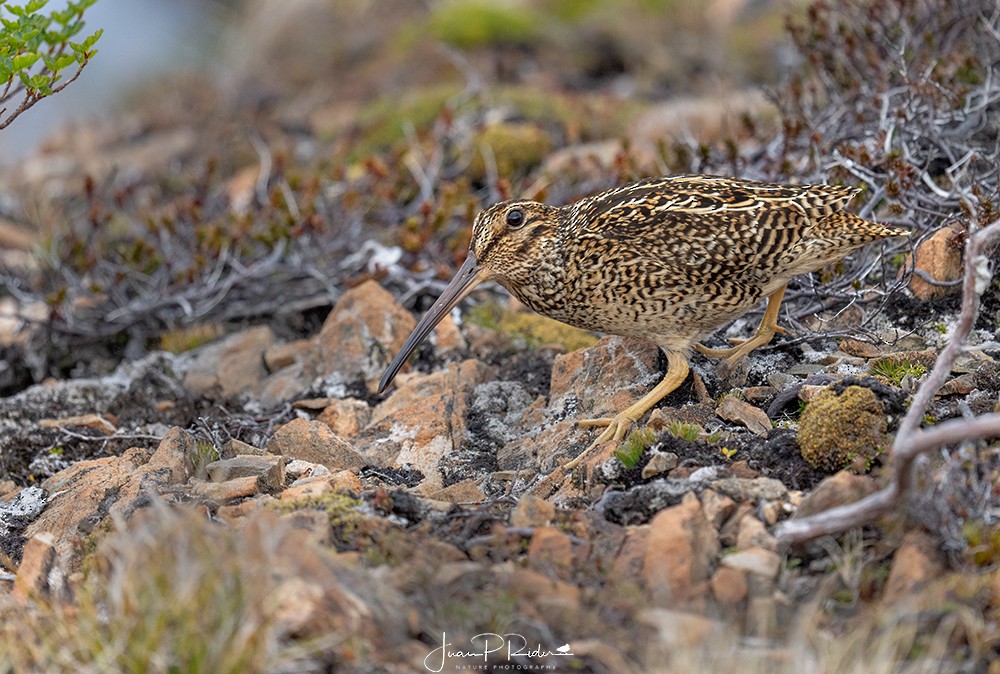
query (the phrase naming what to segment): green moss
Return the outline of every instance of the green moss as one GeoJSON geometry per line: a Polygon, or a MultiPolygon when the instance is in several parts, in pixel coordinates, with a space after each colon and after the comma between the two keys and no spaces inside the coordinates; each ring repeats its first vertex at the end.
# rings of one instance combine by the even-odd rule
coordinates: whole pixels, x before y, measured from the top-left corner
{"type": "Polygon", "coordinates": [[[476,151],[469,169],[469,175],[474,179],[483,179],[487,177],[487,166],[491,163],[495,165],[498,177],[508,177],[514,174],[522,174],[539,164],[552,149],[552,143],[547,134],[541,127],[533,123],[502,123],[485,127],[475,139],[476,151]]]}
{"type": "Polygon", "coordinates": [[[1000,525],[988,525],[981,520],[968,520],[963,524],[962,532],[968,546],[966,556],[977,566],[983,567],[996,565],[1000,560],[1000,525]]]}
{"type": "Polygon", "coordinates": [[[801,416],[797,438],[803,458],[815,468],[832,472],[853,465],[867,469],[872,459],[882,452],[886,444],[887,424],[883,405],[871,390],[860,386],[848,386],[841,395],[829,389],[819,393],[816,398],[807,405],[801,416]]]}
{"type": "Polygon", "coordinates": [[[499,303],[491,301],[471,308],[465,317],[470,323],[496,331],[513,338],[524,340],[530,349],[545,345],[561,345],[567,352],[592,346],[599,340],[593,333],[570,326],[529,311],[516,311],[503,307],[499,303]]]}
{"type": "Polygon", "coordinates": [[[571,351],[592,346],[599,340],[592,333],[559,322],[534,313],[519,312],[507,314],[503,317],[498,327],[498,331],[522,337],[527,340],[529,346],[536,347],[544,345],[558,344],[563,346],[567,351],[571,351]]]}
{"type": "Polygon", "coordinates": [[[280,514],[285,514],[304,509],[315,509],[325,512],[334,528],[352,527],[366,517],[358,510],[364,502],[341,491],[334,491],[318,495],[283,501],[272,502],[269,507],[280,514]]]}
{"type": "Polygon", "coordinates": [[[435,3],[430,20],[430,31],[435,38],[457,47],[467,49],[504,45],[527,45],[537,38],[542,32],[538,17],[529,7],[504,5],[499,3],[466,0],[435,3]]]}

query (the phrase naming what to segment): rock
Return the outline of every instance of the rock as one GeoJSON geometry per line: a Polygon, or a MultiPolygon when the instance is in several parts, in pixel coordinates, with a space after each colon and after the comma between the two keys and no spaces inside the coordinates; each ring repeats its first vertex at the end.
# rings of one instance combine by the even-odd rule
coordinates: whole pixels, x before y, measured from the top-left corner
{"type": "Polygon", "coordinates": [[[262,448],[258,448],[236,439],[229,439],[223,446],[221,452],[221,459],[228,459],[238,456],[255,455],[263,455],[267,452],[262,448]]]}
{"type": "Polygon", "coordinates": [[[285,464],[286,481],[295,481],[316,476],[328,476],[333,473],[324,465],[298,459],[292,459],[285,464]]]}
{"type": "Polygon", "coordinates": [[[59,588],[53,588],[50,582],[50,575],[56,567],[57,555],[52,534],[48,532],[40,532],[33,535],[24,546],[20,565],[18,567],[12,592],[14,597],[22,601],[47,595],[50,591],[59,588]]]}
{"type": "Polygon", "coordinates": [[[297,419],[283,425],[277,429],[265,446],[268,452],[323,465],[332,471],[347,469],[357,470],[363,467],[366,463],[363,457],[346,441],[334,433],[327,424],[313,420],[297,419]]]}
{"type": "Polygon", "coordinates": [[[455,503],[462,503],[469,504],[480,503],[485,500],[485,496],[474,481],[470,480],[464,480],[435,491],[426,496],[430,499],[455,503]]]}
{"type": "Polygon", "coordinates": [[[746,577],[746,572],[738,568],[725,565],[726,558],[732,555],[722,557],[722,564],[713,575],[710,582],[714,598],[723,605],[736,605],[741,603],[747,598],[748,588],[746,577]]]}
{"type": "Polygon", "coordinates": [[[345,439],[350,439],[357,435],[371,420],[372,413],[371,409],[365,402],[352,398],[333,399],[321,411],[316,420],[327,424],[336,434],[345,439]]]}
{"type": "Polygon", "coordinates": [[[271,496],[262,494],[258,494],[250,498],[230,504],[220,504],[216,509],[216,517],[222,521],[235,528],[239,528],[246,524],[251,516],[261,511],[265,505],[276,500],[271,496]]]}
{"type": "Polygon", "coordinates": [[[263,357],[264,351],[275,342],[276,338],[269,326],[259,326],[240,333],[233,334],[198,349],[187,358],[180,361],[179,369],[184,371],[184,386],[198,395],[218,395],[224,397],[232,397],[251,392],[268,374],[263,357]]]}
{"type": "Polygon", "coordinates": [[[731,395],[726,395],[716,409],[716,414],[722,419],[743,425],[756,435],[766,438],[772,427],[771,422],[766,413],[762,410],[738,399],[731,395]]]}
{"type": "Polygon", "coordinates": [[[250,392],[251,396],[267,407],[276,407],[288,400],[294,399],[300,395],[310,382],[316,378],[316,371],[315,366],[304,362],[296,362],[263,378],[250,392]]]}
{"type": "Polygon", "coordinates": [[[420,471],[426,477],[418,488],[419,493],[428,494],[444,487],[439,464],[443,458],[462,446],[466,439],[466,420],[470,398],[475,387],[491,375],[492,370],[480,361],[468,360],[449,364],[446,369],[427,375],[415,375],[373,410],[371,423],[354,439],[356,446],[363,449],[365,462],[372,465],[397,467],[410,466],[420,471]]]}
{"type": "Polygon", "coordinates": [[[355,472],[348,470],[341,470],[329,476],[329,480],[334,489],[340,491],[344,491],[359,494],[362,492],[363,488],[362,482],[355,472]]]}
{"type": "Polygon", "coordinates": [[[162,439],[144,467],[148,471],[157,473],[163,484],[177,484],[185,482],[194,472],[193,458],[196,448],[195,439],[189,432],[177,427],[170,429],[162,439]]]}
{"type": "Polygon", "coordinates": [[[838,394],[831,389],[819,395],[807,405],[800,417],[797,439],[803,458],[815,468],[829,471],[838,470],[852,464],[864,472],[870,463],[887,445],[887,424],[884,406],[870,389],[852,384],[838,394]]]}
{"type": "MultiPolygon", "coordinates": [[[[914,268],[923,271],[936,281],[948,282],[960,279],[963,273],[962,254],[965,236],[963,229],[954,226],[941,228],[918,245],[915,252],[914,268]]],[[[909,280],[909,288],[916,298],[922,301],[930,300],[957,292],[961,286],[939,286],[933,285],[914,273],[909,280]]]]}
{"type": "MultiPolygon", "coordinates": [[[[761,403],[771,399],[779,392],[775,387],[769,385],[765,386],[749,386],[743,389],[742,393],[747,402],[752,403],[761,403]]],[[[768,424],[770,427],[770,419],[768,424]]]]}
{"type": "Polygon", "coordinates": [[[15,493],[4,493],[5,501],[0,504],[0,542],[0,552],[14,556],[16,551],[7,545],[8,540],[13,543],[15,537],[15,532],[19,532],[29,525],[44,509],[47,503],[47,496],[45,491],[37,486],[30,486],[19,490],[15,493]]]}
{"type": "Polygon", "coordinates": [[[722,567],[754,574],[772,580],[776,578],[780,569],[781,560],[780,556],[771,550],[756,547],[752,547],[723,556],[719,562],[722,567]]]}
{"type": "Polygon", "coordinates": [[[528,493],[520,498],[510,517],[510,526],[521,528],[548,526],[554,518],[556,513],[555,506],[543,499],[528,493]]]}
{"type": "Polygon", "coordinates": [[[282,491],[279,497],[281,501],[292,501],[309,498],[318,497],[328,493],[332,493],[335,489],[328,475],[308,477],[301,479],[282,491]]]}
{"type": "Polygon", "coordinates": [[[834,507],[854,502],[876,491],[877,486],[874,480],[867,476],[857,475],[847,471],[841,471],[824,479],[804,498],[794,514],[793,519],[804,518],[827,510],[834,507]]]}
{"type": "Polygon", "coordinates": [[[908,531],[904,536],[901,545],[895,553],[882,600],[886,606],[910,600],[930,582],[939,578],[945,572],[945,566],[939,558],[938,546],[925,531],[917,529],[908,531]]]}
{"type": "Polygon", "coordinates": [[[847,355],[865,358],[872,358],[880,356],[881,352],[875,345],[852,338],[847,338],[838,342],[838,349],[847,355]]]}
{"type": "Polygon", "coordinates": [[[412,315],[397,303],[391,294],[373,281],[367,281],[342,295],[325,321],[319,336],[321,367],[330,383],[350,384],[360,380],[364,381],[369,391],[374,392],[381,376],[390,361],[417,323],[412,315]]]}
{"type": "Polygon", "coordinates": [[[948,381],[939,389],[936,395],[941,396],[959,395],[963,396],[967,395],[977,388],[975,378],[972,374],[963,374],[948,381]]]}
{"type": "Polygon", "coordinates": [[[468,345],[452,316],[448,313],[440,322],[435,329],[436,333],[434,343],[435,353],[438,358],[447,358],[457,353],[467,349],[468,345]]]}
{"type": "Polygon", "coordinates": [[[719,550],[719,542],[715,531],[705,517],[697,497],[688,493],[680,504],[660,511],[650,523],[648,542],[643,564],[642,576],[654,604],[673,606],[702,598],[710,573],[711,566],[719,550]]]}
{"type": "Polygon", "coordinates": [[[318,346],[314,340],[301,339],[290,342],[270,345],[265,350],[263,356],[265,365],[270,373],[276,372],[297,363],[313,362],[318,361],[318,346]]]}
{"type": "Polygon", "coordinates": [[[527,555],[528,565],[532,568],[547,575],[566,581],[572,580],[574,561],[573,543],[565,533],[554,527],[542,526],[535,529],[528,547],[527,555]]]}
{"type": "Polygon", "coordinates": [[[107,436],[114,435],[117,431],[116,426],[103,416],[96,414],[87,414],[55,419],[41,419],[38,423],[41,428],[85,428],[96,431],[101,434],[107,436]]]}
{"type": "Polygon", "coordinates": [[[557,456],[575,457],[595,436],[595,430],[578,427],[577,421],[587,418],[612,416],[633,403],[663,378],[658,366],[660,357],[658,348],[644,340],[610,336],[601,339],[596,345],[557,356],[553,362],[548,406],[532,407],[524,413],[519,426],[531,434],[510,443],[497,452],[497,462],[502,469],[520,470],[534,467],[546,472],[552,468],[557,456]]]}
{"type": "Polygon", "coordinates": [[[53,536],[53,544],[57,553],[57,564],[67,573],[75,571],[81,551],[77,544],[99,526],[112,512],[127,517],[138,509],[147,505],[151,495],[168,493],[177,485],[184,484],[193,473],[191,458],[195,445],[194,437],[180,428],[173,428],[164,437],[154,452],[140,448],[127,449],[122,455],[77,462],[42,482],[41,487],[50,495],[47,506],[25,530],[24,535],[29,538],[37,533],[48,532],[53,536]]]}
{"type": "Polygon", "coordinates": [[[788,493],[787,488],[780,480],[764,477],[748,478],[730,477],[712,481],[711,485],[712,489],[733,499],[738,502],[756,502],[761,500],[770,501],[784,499],[788,493]]]}
{"type": "Polygon", "coordinates": [[[649,462],[643,467],[642,474],[643,479],[649,479],[657,475],[665,474],[676,468],[679,462],[679,458],[677,454],[673,452],[654,451],[650,453],[649,462]]]}
{"type": "Polygon", "coordinates": [[[193,477],[190,482],[192,493],[197,496],[220,503],[250,496],[258,493],[258,478],[254,476],[245,476],[221,481],[206,482],[193,477]]]}
{"type": "Polygon", "coordinates": [[[259,486],[262,491],[277,492],[285,487],[285,476],[284,465],[287,457],[272,455],[240,455],[233,458],[220,460],[209,463],[205,468],[210,481],[219,482],[250,476],[259,480],[259,486]]]}
{"type": "Polygon", "coordinates": [[[659,348],[644,340],[611,336],[601,339],[596,345],[556,357],[553,363],[550,387],[550,407],[564,409],[571,404],[580,416],[611,416],[634,402],[640,396],[662,379],[663,374],[658,367],[660,357],[659,348]]]}
{"type": "Polygon", "coordinates": [[[739,520],[735,544],[737,548],[742,550],[754,547],[774,551],[778,549],[777,539],[767,531],[766,527],[756,515],[757,514],[747,512],[739,520]]]}
{"type": "Polygon", "coordinates": [[[733,499],[725,495],[720,494],[712,489],[704,489],[700,495],[703,511],[706,519],[716,530],[720,529],[725,521],[729,518],[736,509],[737,505],[733,499]]]}

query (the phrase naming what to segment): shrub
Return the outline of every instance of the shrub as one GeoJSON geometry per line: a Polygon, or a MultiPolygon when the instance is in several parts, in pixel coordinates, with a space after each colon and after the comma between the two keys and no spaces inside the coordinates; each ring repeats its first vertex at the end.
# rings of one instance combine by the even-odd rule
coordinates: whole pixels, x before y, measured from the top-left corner
{"type": "Polygon", "coordinates": [[[80,0],[68,2],[64,10],[53,10],[48,14],[41,13],[48,0],[31,0],[23,5],[16,5],[0,0],[0,111],[0,130],[6,127],[17,117],[42,99],[60,91],[77,79],[86,65],[97,52],[93,47],[102,34],[100,29],[78,42],[71,40],[84,29],[83,14],[96,0],[80,0]],[[20,102],[11,110],[5,106],[19,98],[20,102]]]}

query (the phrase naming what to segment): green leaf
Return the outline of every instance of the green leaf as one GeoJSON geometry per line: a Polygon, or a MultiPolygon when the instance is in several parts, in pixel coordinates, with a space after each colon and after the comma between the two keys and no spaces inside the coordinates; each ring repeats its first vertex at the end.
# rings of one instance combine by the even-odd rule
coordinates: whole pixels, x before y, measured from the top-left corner
{"type": "Polygon", "coordinates": [[[47,0],[30,0],[25,7],[25,11],[30,14],[33,14],[37,12],[41,9],[47,4],[47,0]]]}
{"type": "Polygon", "coordinates": [[[37,62],[41,55],[37,53],[25,53],[15,56],[12,60],[12,64],[15,70],[24,70],[29,68],[37,62]]]}
{"type": "Polygon", "coordinates": [[[41,74],[31,75],[28,81],[28,88],[46,95],[51,94],[50,86],[52,78],[46,75],[41,74]]]}

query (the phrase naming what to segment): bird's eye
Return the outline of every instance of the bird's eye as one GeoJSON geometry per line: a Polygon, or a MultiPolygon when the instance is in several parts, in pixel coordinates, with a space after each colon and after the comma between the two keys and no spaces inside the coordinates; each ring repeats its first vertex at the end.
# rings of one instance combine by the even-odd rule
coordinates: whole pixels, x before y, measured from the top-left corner
{"type": "Polygon", "coordinates": [[[519,208],[510,209],[506,214],[506,224],[512,228],[518,228],[524,225],[526,218],[523,210],[519,208]]]}

